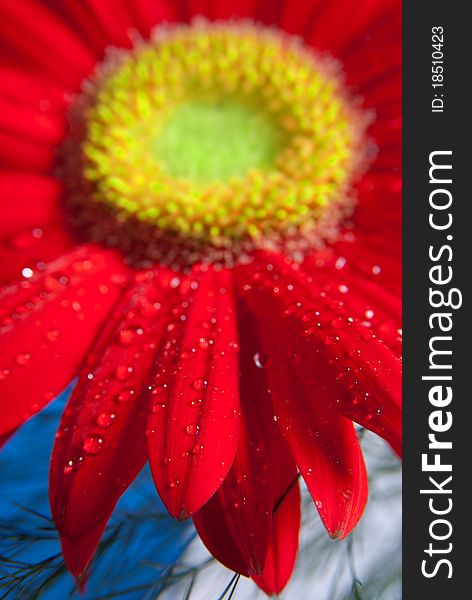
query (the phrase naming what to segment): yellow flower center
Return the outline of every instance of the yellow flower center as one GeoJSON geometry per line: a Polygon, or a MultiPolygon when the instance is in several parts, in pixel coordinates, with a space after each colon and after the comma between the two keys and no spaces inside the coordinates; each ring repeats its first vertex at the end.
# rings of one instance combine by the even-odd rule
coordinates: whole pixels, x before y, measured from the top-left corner
{"type": "Polygon", "coordinates": [[[248,23],[202,23],[158,29],[151,40],[129,52],[116,53],[103,64],[90,90],[82,97],[81,118],[73,131],[79,150],[69,162],[74,167],[65,171],[71,182],[78,223],[86,226],[94,238],[126,238],[129,252],[146,243],[145,256],[161,259],[170,248],[185,247],[188,261],[197,260],[208,248],[219,256],[275,245],[283,240],[310,239],[310,243],[331,234],[334,225],[351,204],[350,187],[364,159],[363,140],[366,120],[345,94],[334,62],[320,57],[293,37],[248,23]],[[91,206],[108,216],[108,221],[98,219],[91,206]],[[80,178],[70,173],[80,171],[80,178]]]}

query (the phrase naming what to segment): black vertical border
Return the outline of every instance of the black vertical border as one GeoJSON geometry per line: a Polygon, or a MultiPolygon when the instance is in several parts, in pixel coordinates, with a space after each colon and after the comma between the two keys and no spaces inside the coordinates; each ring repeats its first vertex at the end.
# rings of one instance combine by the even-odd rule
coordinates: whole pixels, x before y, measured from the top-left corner
{"type": "Polygon", "coordinates": [[[472,552],[469,545],[472,505],[472,424],[469,420],[472,393],[468,375],[472,373],[472,322],[467,284],[472,277],[472,153],[471,147],[472,89],[472,22],[468,16],[470,6],[467,2],[404,0],[403,5],[403,179],[404,321],[403,325],[404,353],[404,465],[403,538],[403,600],[452,600],[472,597],[472,552]],[[421,574],[421,561],[428,557],[424,552],[430,541],[428,526],[435,517],[428,510],[428,497],[420,494],[418,490],[428,486],[428,474],[421,471],[421,454],[427,451],[428,437],[428,415],[433,408],[428,401],[428,390],[431,384],[420,379],[427,369],[429,352],[428,343],[431,333],[427,318],[432,311],[428,301],[430,263],[428,255],[429,244],[441,245],[446,234],[433,231],[428,224],[430,183],[428,176],[430,151],[452,149],[453,181],[453,223],[451,232],[453,236],[453,286],[462,289],[464,302],[461,309],[453,311],[453,400],[451,405],[453,425],[449,435],[454,447],[449,451],[453,466],[452,498],[454,507],[449,517],[453,526],[451,554],[443,556],[451,560],[453,567],[452,579],[447,578],[447,568],[441,568],[435,577],[428,579],[421,574]],[[444,113],[432,113],[432,29],[436,26],[444,27],[444,113]]]}

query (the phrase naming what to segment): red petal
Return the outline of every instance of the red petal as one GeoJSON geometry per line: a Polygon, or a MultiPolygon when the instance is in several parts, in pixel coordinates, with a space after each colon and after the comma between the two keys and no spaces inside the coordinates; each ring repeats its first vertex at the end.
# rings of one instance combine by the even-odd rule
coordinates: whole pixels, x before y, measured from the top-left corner
{"type": "Polygon", "coordinates": [[[310,394],[323,400],[327,405],[385,438],[398,453],[401,445],[401,363],[395,355],[366,328],[359,323],[337,302],[333,305],[321,290],[315,296],[313,278],[306,277],[299,265],[290,264],[278,255],[258,254],[257,264],[237,268],[240,287],[260,323],[265,335],[270,335],[270,351],[278,353],[287,360],[310,389],[310,394]]]}
{"type": "Polygon", "coordinates": [[[175,2],[161,0],[158,2],[149,2],[149,0],[126,0],[126,4],[128,9],[133,16],[133,20],[139,31],[145,38],[149,37],[152,29],[161,23],[169,23],[180,20],[179,7],[175,2]]]}
{"type": "Polygon", "coordinates": [[[401,356],[402,345],[401,330],[402,323],[401,316],[401,298],[387,291],[352,268],[350,259],[332,252],[320,252],[306,258],[303,264],[303,269],[313,277],[313,291],[317,296],[322,290],[333,304],[337,302],[342,306],[364,327],[368,328],[387,344],[392,351],[401,356]]]}
{"type": "Polygon", "coordinates": [[[188,20],[195,16],[202,15],[212,20],[238,18],[255,18],[255,14],[259,0],[239,0],[237,3],[232,0],[218,0],[216,3],[211,0],[190,0],[184,3],[187,9],[184,17],[188,20]]]}
{"type": "Polygon", "coordinates": [[[9,44],[33,66],[42,70],[73,89],[77,89],[82,79],[90,74],[94,67],[95,61],[92,55],[72,31],[65,26],[62,21],[42,3],[32,0],[23,0],[19,2],[0,2],[0,34],[9,44]]]}
{"type": "Polygon", "coordinates": [[[124,2],[120,0],[110,3],[99,0],[83,0],[84,5],[88,5],[88,9],[90,13],[106,34],[109,45],[113,45],[118,47],[131,48],[131,42],[128,33],[133,24],[128,13],[124,2]]]}
{"type": "Polygon", "coordinates": [[[194,517],[196,528],[204,542],[216,558],[230,569],[239,570],[243,574],[260,575],[267,556],[272,521],[273,493],[271,477],[273,468],[278,468],[278,464],[272,464],[271,448],[277,444],[272,438],[280,435],[273,420],[273,413],[264,373],[256,367],[253,357],[257,349],[253,342],[248,323],[240,320],[239,329],[241,345],[239,364],[239,390],[242,416],[240,436],[236,456],[230,471],[218,491],[194,517]],[[231,545],[220,544],[221,531],[225,531],[225,537],[231,539],[231,545]],[[241,561],[245,567],[241,571],[241,561]]]}
{"type": "Polygon", "coordinates": [[[169,291],[160,287],[160,272],[150,273],[142,277],[115,310],[111,321],[99,337],[81,372],[77,386],[67,405],[58,431],[51,461],[50,494],[52,513],[61,537],[65,562],[76,577],[82,574],[90,561],[103,531],[119,498],[137,475],[147,460],[146,426],[148,395],[141,393],[144,388],[147,374],[153,363],[167,318],[166,301],[169,291]]]}
{"type": "Polygon", "coordinates": [[[29,106],[18,104],[0,97],[0,130],[14,135],[27,140],[35,141],[46,144],[58,144],[64,139],[66,132],[66,124],[65,117],[56,113],[45,114],[39,106],[29,106]]]}
{"type": "Polygon", "coordinates": [[[4,282],[20,278],[24,267],[34,270],[39,262],[49,262],[70,248],[72,244],[69,234],[63,225],[63,217],[60,208],[60,202],[62,198],[62,187],[56,180],[43,176],[14,172],[1,172],[0,177],[0,281],[4,282]]]}
{"type": "Polygon", "coordinates": [[[205,506],[193,517],[198,532],[212,554],[226,566],[245,575],[250,574],[254,576],[264,574],[261,581],[269,588],[280,591],[291,574],[296,557],[300,512],[299,497],[295,491],[289,501],[289,513],[285,513],[289,530],[277,521],[272,531],[272,520],[274,507],[278,510],[285,501],[285,494],[293,483],[297,472],[294,462],[285,445],[273,417],[273,411],[264,370],[258,367],[254,358],[260,349],[255,333],[251,316],[243,305],[239,308],[239,329],[241,342],[240,361],[240,393],[242,416],[242,429],[235,460],[231,470],[221,487],[205,506]],[[279,543],[287,549],[280,552],[279,543]],[[298,497],[298,510],[295,501],[298,497]]]}
{"type": "Polygon", "coordinates": [[[49,81],[43,79],[34,73],[24,71],[4,65],[0,65],[0,95],[22,105],[33,106],[38,106],[45,114],[61,112],[65,108],[66,102],[64,91],[59,87],[54,85],[49,81]]]}
{"type": "Polygon", "coordinates": [[[1,388],[3,405],[0,434],[16,427],[38,411],[68,384],[77,372],[99,328],[121,293],[121,287],[126,279],[126,271],[121,259],[117,254],[88,245],[84,246],[48,265],[45,270],[32,278],[3,288],[0,293],[0,330],[4,339],[0,356],[1,388]]]}
{"type": "Polygon", "coordinates": [[[360,37],[394,8],[399,8],[397,0],[385,0],[381,2],[374,0],[359,2],[355,0],[337,0],[337,3],[327,2],[322,2],[306,38],[317,48],[328,51],[333,55],[338,56],[342,55],[345,51],[356,39],[360,37]],[[349,16],[342,19],[341,15],[349,16]]]}
{"type": "Polygon", "coordinates": [[[285,365],[275,353],[271,353],[266,362],[274,407],[280,428],[288,442],[297,464],[306,482],[325,527],[332,537],[342,538],[349,534],[362,515],[367,499],[367,479],[364,462],[353,424],[328,406],[324,399],[311,393],[298,381],[295,373],[285,365]]]}
{"type": "Polygon", "coordinates": [[[174,321],[168,326],[163,349],[158,359],[152,381],[156,393],[154,406],[151,410],[148,423],[149,449],[152,472],[159,495],[171,514],[183,519],[200,508],[218,488],[229,471],[235,456],[239,433],[238,362],[235,343],[237,338],[233,300],[232,282],[228,271],[211,271],[189,278],[182,286],[182,300],[173,313],[174,321]]]}
{"type": "Polygon", "coordinates": [[[54,147],[42,144],[37,142],[19,138],[15,134],[0,131],[0,167],[10,169],[24,170],[42,174],[46,173],[50,173],[55,163],[55,156],[56,150],[54,147]]]}

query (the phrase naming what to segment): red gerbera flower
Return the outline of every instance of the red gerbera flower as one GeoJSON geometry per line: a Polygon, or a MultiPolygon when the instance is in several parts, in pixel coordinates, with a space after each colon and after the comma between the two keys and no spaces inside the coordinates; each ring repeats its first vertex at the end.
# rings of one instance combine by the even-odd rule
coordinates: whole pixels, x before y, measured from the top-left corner
{"type": "Polygon", "coordinates": [[[303,2],[171,0],[22,0],[0,3],[0,102],[1,278],[4,283],[0,311],[3,340],[0,359],[3,441],[78,376],[78,382],[64,412],[51,460],[50,499],[66,562],[73,575],[82,576],[119,497],[149,459],[158,494],[171,514],[179,518],[193,516],[197,530],[212,554],[231,569],[253,578],[267,593],[278,593],[290,578],[297,552],[300,515],[298,472],[302,474],[329,535],[344,538],[360,520],[368,494],[365,468],[353,421],[381,435],[399,454],[401,445],[400,214],[401,18],[399,1],[307,0],[303,2]]]}

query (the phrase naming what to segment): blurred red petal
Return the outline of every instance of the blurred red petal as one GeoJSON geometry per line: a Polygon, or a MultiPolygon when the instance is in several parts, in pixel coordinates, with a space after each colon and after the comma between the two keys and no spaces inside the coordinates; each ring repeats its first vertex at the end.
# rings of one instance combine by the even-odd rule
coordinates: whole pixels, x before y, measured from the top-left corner
{"type": "Polygon", "coordinates": [[[32,67],[35,67],[74,90],[78,88],[82,79],[91,73],[95,64],[95,60],[90,52],[74,33],[51,11],[42,3],[35,0],[23,0],[19,2],[0,2],[0,34],[4,40],[8,41],[12,48],[26,59],[32,67]],[[51,59],[60,55],[60,60],[51,59]]]}
{"type": "Polygon", "coordinates": [[[81,247],[51,263],[43,271],[31,278],[2,288],[0,295],[0,328],[3,343],[0,353],[0,364],[2,400],[2,418],[0,434],[13,429],[37,412],[65,387],[76,374],[100,327],[120,295],[122,286],[128,274],[118,254],[89,245],[81,247]]]}

